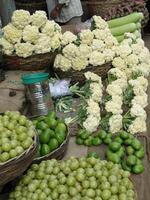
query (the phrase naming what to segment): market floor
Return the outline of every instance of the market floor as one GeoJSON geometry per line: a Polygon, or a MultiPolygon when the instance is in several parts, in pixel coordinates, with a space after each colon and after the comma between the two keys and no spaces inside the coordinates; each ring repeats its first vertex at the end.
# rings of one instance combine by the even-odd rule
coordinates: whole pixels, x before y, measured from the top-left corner
{"type": "MultiPolygon", "coordinates": [[[[139,137],[143,144],[145,148],[146,152],[145,161],[144,159],[145,165],[145,171],[143,174],[139,175],[133,176],[133,180],[136,188],[137,194],[137,199],[135,200],[150,200],[150,133],[149,135],[150,129],[150,76],[149,79],[149,84],[148,91],[149,97],[148,101],[149,105],[147,109],[147,113],[148,117],[147,122],[148,132],[147,130],[146,134],[139,136],[139,137]]],[[[103,160],[104,156],[104,154],[105,146],[103,145],[96,147],[90,147],[88,148],[84,146],[80,146],[75,144],[75,137],[71,137],[69,143],[68,150],[66,154],[64,159],[69,158],[67,157],[73,156],[77,157],[86,156],[88,152],[93,151],[97,152],[103,160]]],[[[146,46],[150,49],[150,35],[146,35],[144,38],[146,46]]],[[[2,197],[0,194],[0,200],[7,200],[7,198],[6,196],[2,197]]]]}

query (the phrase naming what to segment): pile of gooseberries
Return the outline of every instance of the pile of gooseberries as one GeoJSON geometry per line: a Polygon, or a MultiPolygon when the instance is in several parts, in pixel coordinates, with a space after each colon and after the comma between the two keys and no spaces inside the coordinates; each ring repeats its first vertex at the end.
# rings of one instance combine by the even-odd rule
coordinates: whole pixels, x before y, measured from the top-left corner
{"type": "Polygon", "coordinates": [[[83,157],[81,158],[77,158],[71,157],[70,159],[63,161],[58,161],[54,159],[41,162],[40,164],[33,164],[27,172],[22,178],[18,184],[13,192],[9,195],[9,200],[31,200],[69,200],[135,200],[135,194],[133,184],[129,178],[130,172],[121,169],[120,165],[109,162],[92,157],[88,158],[83,157]]]}
{"type": "Polygon", "coordinates": [[[17,111],[8,111],[3,114],[5,115],[0,115],[0,165],[2,162],[2,164],[9,160],[19,156],[25,151],[33,144],[33,140],[35,133],[34,127],[32,122],[22,115],[17,111]]]}

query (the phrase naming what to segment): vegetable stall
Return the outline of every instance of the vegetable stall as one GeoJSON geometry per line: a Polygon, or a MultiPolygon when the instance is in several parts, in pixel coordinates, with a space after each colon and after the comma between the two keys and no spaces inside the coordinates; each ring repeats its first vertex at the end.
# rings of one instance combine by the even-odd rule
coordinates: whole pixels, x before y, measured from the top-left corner
{"type": "Polygon", "coordinates": [[[27,10],[17,10],[13,14],[11,23],[3,28],[3,34],[0,42],[4,56],[4,61],[8,69],[21,69],[33,71],[24,74],[21,78],[26,90],[27,99],[29,106],[26,116],[17,111],[6,111],[0,115],[0,187],[7,185],[9,181],[14,181],[7,198],[11,200],[43,199],[47,200],[60,199],[88,200],[92,199],[99,200],[144,200],[149,196],[149,191],[145,188],[150,184],[148,176],[149,170],[149,138],[147,134],[149,128],[146,123],[149,113],[145,112],[148,105],[148,78],[150,70],[150,53],[141,37],[141,22],[144,14],[136,12],[124,17],[111,20],[107,22],[99,16],[93,16],[91,29],[82,30],[76,35],[69,31],[62,33],[61,27],[56,23],[47,19],[45,11],[37,11],[31,15],[27,10]],[[48,66],[51,74],[45,72],[48,66]],[[37,73],[33,70],[45,70],[37,73]]]}

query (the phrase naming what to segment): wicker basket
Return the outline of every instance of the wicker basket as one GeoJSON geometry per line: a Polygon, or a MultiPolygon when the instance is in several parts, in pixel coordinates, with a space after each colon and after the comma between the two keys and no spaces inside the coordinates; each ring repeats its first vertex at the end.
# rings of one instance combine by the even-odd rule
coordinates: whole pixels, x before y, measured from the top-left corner
{"type": "Polygon", "coordinates": [[[39,163],[44,160],[54,159],[58,159],[59,160],[63,158],[66,152],[68,147],[69,137],[69,130],[66,138],[62,144],[56,149],[50,153],[48,155],[37,158],[36,157],[33,161],[33,163],[39,163]]]}
{"type": "Polygon", "coordinates": [[[46,0],[15,0],[16,7],[17,9],[21,9],[28,10],[31,14],[35,12],[37,10],[43,10],[47,12],[47,7],[46,0]]]}
{"type": "Polygon", "coordinates": [[[107,73],[110,69],[112,67],[111,63],[106,63],[108,64],[104,64],[100,66],[95,67],[91,66],[86,67],[84,70],[80,71],[71,70],[66,72],[61,71],[63,70],[57,69],[55,68],[54,70],[57,75],[60,79],[71,79],[71,83],[75,84],[75,83],[79,82],[80,85],[83,85],[85,82],[85,78],[84,73],[88,71],[90,71],[100,76],[101,76],[102,79],[105,79],[107,75],[107,73]]]}
{"type": "Polygon", "coordinates": [[[28,167],[32,162],[37,152],[37,137],[35,134],[34,141],[34,142],[32,146],[20,156],[8,161],[8,162],[5,163],[0,165],[0,186],[2,186],[23,174],[23,173],[28,167]]]}
{"type": "Polygon", "coordinates": [[[29,71],[33,71],[42,70],[49,67],[49,66],[53,65],[54,60],[56,55],[55,53],[46,53],[44,54],[39,54],[31,56],[27,58],[23,58],[16,56],[10,56],[4,55],[4,66],[5,66],[7,70],[18,70],[29,71]]]}

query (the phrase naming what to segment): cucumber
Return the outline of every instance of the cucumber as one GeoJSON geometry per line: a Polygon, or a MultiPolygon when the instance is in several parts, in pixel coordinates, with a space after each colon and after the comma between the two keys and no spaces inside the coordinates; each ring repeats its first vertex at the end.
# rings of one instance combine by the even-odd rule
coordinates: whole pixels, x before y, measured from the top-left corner
{"type": "Polygon", "coordinates": [[[117,27],[110,29],[113,36],[118,36],[122,35],[127,32],[133,32],[137,30],[137,25],[134,23],[130,23],[119,27],[117,27]]]}
{"type": "MultiPolygon", "coordinates": [[[[123,41],[125,39],[124,35],[118,35],[120,36],[116,36],[116,38],[119,43],[123,41]]],[[[136,37],[137,38],[141,38],[141,33],[137,30],[134,32],[133,33],[136,37]]]]}
{"type": "Polygon", "coordinates": [[[139,12],[135,12],[133,13],[123,17],[118,18],[108,21],[109,28],[112,28],[121,26],[126,24],[135,23],[143,19],[144,18],[143,13],[139,12]]]}
{"type": "Polygon", "coordinates": [[[142,27],[140,22],[136,23],[136,25],[138,30],[142,28],[140,27],[142,27]]]}

